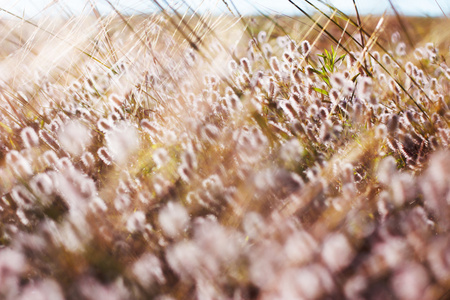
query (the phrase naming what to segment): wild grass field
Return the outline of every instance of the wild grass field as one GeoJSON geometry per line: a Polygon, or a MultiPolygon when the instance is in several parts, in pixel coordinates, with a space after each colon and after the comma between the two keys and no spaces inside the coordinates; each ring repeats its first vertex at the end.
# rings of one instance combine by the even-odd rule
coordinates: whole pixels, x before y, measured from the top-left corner
{"type": "Polygon", "coordinates": [[[62,17],[48,16],[28,20],[12,15],[0,20],[0,299],[165,299],[448,299],[450,284],[450,69],[446,63],[450,58],[450,21],[446,18],[414,18],[397,15],[375,16],[347,16],[337,9],[294,17],[261,15],[252,17],[202,14],[166,9],[155,14],[130,16],[121,14],[62,17]]]}

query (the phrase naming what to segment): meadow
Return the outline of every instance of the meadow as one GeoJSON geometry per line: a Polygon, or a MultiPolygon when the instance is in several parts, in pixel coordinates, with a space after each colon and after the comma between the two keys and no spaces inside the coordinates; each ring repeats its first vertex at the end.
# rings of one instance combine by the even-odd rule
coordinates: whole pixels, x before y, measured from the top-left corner
{"type": "Polygon", "coordinates": [[[26,20],[14,15],[0,21],[0,299],[236,299],[448,299],[450,284],[450,69],[446,63],[450,58],[450,21],[446,18],[412,18],[394,14],[382,16],[347,16],[335,8],[295,17],[260,15],[251,17],[203,14],[166,9],[154,14],[132,16],[120,14],[38,18],[26,20]]]}

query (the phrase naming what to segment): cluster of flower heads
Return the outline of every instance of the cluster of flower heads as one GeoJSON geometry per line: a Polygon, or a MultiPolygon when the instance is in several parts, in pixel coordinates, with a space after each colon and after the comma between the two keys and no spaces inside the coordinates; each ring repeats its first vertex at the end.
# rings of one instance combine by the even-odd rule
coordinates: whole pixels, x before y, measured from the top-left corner
{"type": "MultiPolygon", "coordinates": [[[[447,292],[450,280],[450,139],[449,114],[450,69],[434,44],[410,50],[395,32],[391,41],[392,52],[352,51],[330,68],[308,41],[294,41],[288,36],[273,37],[262,31],[248,42],[242,58],[234,57],[224,69],[207,57],[228,54],[226,46],[213,40],[207,53],[186,48],[172,49],[179,41],[157,21],[141,23],[150,47],[128,31],[112,38],[125,56],[109,68],[99,65],[97,60],[85,58],[82,76],[67,85],[39,79],[17,91],[4,81],[1,92],[0,133],[0,299],[321,299],[326,297],[356,299],[435,299],[447,292]]],[[[98,53],[107,57],[109,43],[95,42],[98,53]]]]}

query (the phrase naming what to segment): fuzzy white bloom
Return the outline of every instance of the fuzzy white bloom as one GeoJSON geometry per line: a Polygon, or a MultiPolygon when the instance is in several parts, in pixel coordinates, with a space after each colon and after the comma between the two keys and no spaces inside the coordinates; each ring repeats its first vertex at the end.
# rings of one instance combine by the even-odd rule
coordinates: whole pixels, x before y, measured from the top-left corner
{"type": "Polygon", "coordinates": [[[108,149],[111,154],[114,161],[121,165],[126,163],[130,155],[138,149],[139,145],[139,135],[137,129],[133,126],[129,124],[123,123],[116,127],[112,130],[108,131],[105,136],[107,144],[108,149]]]}
{"type": "MultiPolygon", "coordinates": [[[[24,256],[21,252],[9,248],[5,248],[0,250],[0,289],[2,296],[7,295],[13,295],[17,294],[19,287],[19,275],[25,271],[26,267],[26,260],[24,256]]],[[[9,298],[14,300],[14,297],[9,298]]]]}
{"type": "Polygon", "coordinates": [[[240,158],[245,162],[249,163],[253,163],[257,161],[262,153],[267,149],[268,139],[258,128],[254,127],[249,130],[243,130],[245,129],[238,130],[233,133],[233,137],[237,142],[237,149],[239,153],[240,158]]]}
{"type": "Polygon", "coordinates": [[[159,148],[155,150],[153,154],[153,159],[156,164],[158,168],[160,168],[165,165],[165,164],[169,159],[168,151],[163,148],[159,148]]]}
{"type": "Polygon", "coordinates": [[[130,296],[123,283],[123,279],[119,278],[114,282],[107,285],[99,282],[95,278],[84,277],[79,284],[78,288],[81,294],[83,299],[90,300],[102,299],[115,300],[130,299],[130,296]]]}
{"type": "Polygon", "coordinates": [[[69,207],[77,209],[84,211],[87,206],[89,201],[97,194],[97,189],[94,181],[89,177],[82,173],[78,170],[74,168],[70,168],[68,169],[62,169],[61,173],[53,173],[54,178],[53,179],[56,189],[57,187],[58,192],[63,199],[65,199],[69,207]]]}
{"type": "Polygon", "coordinates": [[[0,274],[5,275],[7,274],[5,273],[14,274],[18,274],[22,273],[25,269],[26,262],[25,258],[21,252],[7,248],[0,250],[0,274]]]}
{"type": "Polygon", "coordinates": [[[219,176],[215,174],[214,174],[203,180],[202,185],[205,190],[209,191],[213,194],[218,194],[223,192],[223,184],[219,176]]]}
{"type": "Polygon", "coordinates": [[[102,118],[97,122],[97,126],[100,131],[104,133],[106,133],[110,130],[114,128],[114,124],[108,119],[102,118]]]}
{"type": "Polygon", "coordinates": [[[394,204],[398,207],[402,205],[415,194],[415,190],[414,181],[413,177],[408,173],[400,173],[395,176],[393,176],[390,185],[392,192],[393,197],[392,198],[394,204]]]}
{"type": "Polygon", "coordinates": [[[182,278],[186,278],[188,277],[197,275],[199,272],[202,260],[202,252],[200,248],[192,241],[182,241],[172,246],[166,250],[166,258],[168,263],[170,267],[176,274],[182,278]]]}
{"type": "Polygon", "coordinates": [[[39,137],[47,144],[55,150],[60,148],[60,146],[53,136],[46,131],[44,130],[39,130],[39,137]]]}
{"type": "Polygon", "coordinates": [[[282,272],[280,280],[276,281],[277,289],[280,296],[275,298],[284,299],[320,299],[323,294],[329,292],[333,287],[333,283],[330,274],[322,267],[316,264],[314,264],[307,267],[299,269],[289,268],[286,269],[282,272]]]}
{"type": "Polygon", "coordinates": [[[107,148],[106,147],[102,147],[98,149],[97,154],[98,156],[104,164],[109,165],[113,164],[112,163],[112,158],[107,148]]]}
{"type": "Polygon", "coordinates": [[[187,166],[188,168],[192,170],[197,168],[197,161],[195,153],[192,146],[188,146],[184,153],[182,155],[182,164],[187,166]]]}
{"type": "Polygon", "coordinates": [[[388,132],[387,127],[387,126],[383,124],[379,124],[375,129],[375,137],[379,139],[383,139],[386,138],[388,132]]]}
{"type": "Polygon", "coordinates": [[[267,39],[267,37],[268,37],[266,32],[264,31],[260,31],[258,34],[257,38],[260,44],[261,43],[265,43],[267,39]]]}
{"type": "Polygon", "coordinates": [[[138,193],[138,196],[137,196],[141,203],[146,204],[147,204],[151,201],[152,201],[154,197],[152,195],[149,191],[143,190],[138,193]]]}
{"type": "Polygon", "coordinates": [[[38,174],[30,181],[30,185],[33,191],[39,198],[44,205],[49,204],[49,198],[48,196],[52,194],[54,190],[54,186],[52,178],[45,173],[41,173],[39,174],[38,174]]]}
{"type": "Polygon", "coordinates": [[[397,44],[400,40],[401,37],[399,32],[398,31],[394,32],[391,36],[391,41],[392,43],[397,44]]]}
{"type": "Polygon", "coordinates": [[[170,182],[162,176],[158,174],[154,178],[153,187],[157,196],[162,196],[168,189],[170,185],[170,182]]]}
{"type": "Polygon", "coordinates": [[[402,42],[399,42],[397,46],[395,51],[398,56],[402,56],[401,57],[406,55],[406,44],[402,42]]]}
{"type": "Polygon", "coordinates": [[[275,241],[263,240],[259,245],[252,250],[252,254],[253,255],[249,256],[250,260],[249,272],[250,278],[255,285],[261,287],[267,286],[269,284],[276,281],[277,276],[277,272],[281,266],[284,266],[285,258],[278,253],[282,253],[282,247],[279,243],[275,241]]]}
{"type": "Polygon", "coordinates": [[[89,209],[95,214],[106,212],[108,208],[106,204],[102,199],[98,197],[93,197],[89,204],[89,209]]]}
{"type": "Polygon", "coordinates": [[[176,143],[177,139],[177,137],[176,133],[172,130],[165,129],[163,134],[163,138],[168,145],[172,145],[172,144],[176,143]]]}
{"type": "Polygon", "coordinates": [[[20,208],[29,208],[33,206],[36,200],[33,194],[29,191],[23,186],[21,185],[16,185],[11,191],[11,196],[16,203],[20,208]]]}
{"type": "Polygon", "coordinates": [[[377,173],[379,182],[384,184],[389,185],[393,176],[397,173],[397,169],[396,167],[397,163],[394,157],[390,156],[388,156],[381,161],[378,167],[378,171],[377,173]]]}
{"type": "Polygon", "coordinates": [[[127,218],[126,227],[129,232],[134,233],[134,232],[143,230],[145,226],[146,220],[145,214],[141,211],[137,211],[127,218]]]}
{"type": "Polygon", "coordinates": [[[132,273],[135,277],[139,284],[145,288],[149,287],[156,282],[160,284],[164,284],[166,280],[165,281],[164,275],[162,269],[161,263],[157,257],[149,253],[145,253],[135,262],[133,264],[131,268],[132,273]]]}
{"type": "Polygon", "coordinates": [[[296,263],[306,263],[312,260],[314,254],[315,254],[317,247],[317,243],[312,236],[307,233],[308,232],[302,231],[304,232],[298,232],[291,235],[286,242],[284,247],[284,251],[287,259],[291,262],[296,263]]]}
{"type": "Polygon", "coordinates": [[[19,296],[18,300],[27,300],[31,299],[36,300],[65,300],[64,295],[62,289],[56,281],[52,279],[45,279],[38,282],[32,283],[27,285],[19,296]]]}
{"type": "Polygon", "coordinates": [[[344,234],[339,233],[335,233],[327,237],[323,245],[322,253],[321,255],[323,260],[332,271],[339,271],[346,267],[350,263],[354,256],[354,251],[344,234]]]}
{"type": "Polygon", "coordinates": [[[180,234],[180,233],[187,225],[189,221],[189,217],[188,213],[184,207],[180,203],[169,202],[165,207],[160,210],[158,217],[159,223],[165,234],[171,237],[175,237],[180,234]]]}
{"type": "Polygon", "coordinates": [[[368,100],[369,97],[372,91],[373,82],[372,79],[371,79],[367,77],[364,77],[360,79],[358,83],[357,92],[358,97],[362,98],[363,99],[368,100]]]}
{"type": "Polygon", "coordinates": [[[22,208],[20,208],[16,210],[16,215],[21,223],[26,226],[26,225],[30,224],[28,223],[30,222],[22,208]]]}
{"type": "Polygon", "coordinates": [[[408,250],[407,246],[404,241],[400,238],[388,238],[385,242],[379,243],[374,247],[374,252],[382,257],[384,261],[389,267],[394,268],[401,264],[408,250]]]}
{"type": "Polygon", "coordinates": [[[129,195],[125,194],[118,194],[114,201],[114,206],[117,211],[122,211],[126,208],[131,204],[131,201],[129,195]]]}
{"type": "Polygon", "coordinates": [[[362,299],[360,293],[365,289],[367,285],[367,281],[364,275],[356,275],[347,280],[344,286],[344,290],[345,296],[349,299],[362,299]]]}
{"type": "Polygon", "coordinates": [[[160,128],[159,127],[155,122],[152,122],[146,119],[142,119],[140,123],[142,129],[149,133],[150,135],[154,136],[159,133],[160,128]]]}
{"type": "Polygon", "coordinates": [[[121,107],[124,101],[124,99],[118,95],[114,93],[112,93],[108,98],[109,102],[113,105],[117,107],[121,107]]]}
{"type": "Polygon", "coordinates": [[[446,68],[446,69],[444,73],[446,77],[446,78],[450,80],[450,68],[446,68]]]}
{"type": "Polygon", "coordinates": [[[280,155],[281,158],[286,161],[299,161],[301,158],[304,151],[304,150],[298,139],[291,139],[284,144],[282,145],[280,155]]]}
{"type": "Polygon", "coordinates": [[[91,136],[89,128],[79,121],[70,121],[61,127],[58,132],[58,139],[60,143],[64,150],[75,156],[81,155],[86,147],[88,147],[91,142],[92,136],[91,136]]]}
{"type": "Polygon", "coordinates": [[[72,161],[67,157],[63,157],[57,160],[59,161],[56,162],[56,166],[55,166],[58,171],[63,172],[67,170],[71,170],[75,168],[74,167],[72,161]]]}
{"type": "Polygon", "coordinates": [[[28,160],[24,158],[22,154],[15,150],[11,150],[11,151],[7,153],[6,158],[7,165],[10,167],[15,174],[21,177],[25,177],[31,175],[33,172],[32,168],[28,160]]]}
{"type": "Polygon", "coordinates": [[[88,169],[92,168],[95,164],[95,159],[92,153],[90,152],[84,152],[81,157],[81,162],[83,163],[84,167],[88,169]]]}
{"type": "Polygon", "coordinates": [[[43,164],[47,167],[52,166],[56,166],[56,165],[58,161],[58,157],[54,151],[52,150],[47,150],[47,151],[43,153],[44,154],[40,157],[41,159],[43,164]]]}
{"type": "Polygon", "coordinates": [[[450,181],[450,156],[448,152],[436,152],[430,159],[429,166],[427,172],[427,174],[430,178],[435,184],[437,189],[438,189],[438,193],[442,193],[447,187],[448,190],[448,185],[450,181]]]}
{"type": "Polygon", "coordinates": [[[216,264],[220,262],[228,265],[238,257],[240,249],[239,245],[243,242],[235,232],[229,230],[213,219],[204,218],[197,218],[195,221],[196,225],[194,233],[194,239],[199,247],[205,252],[204,259],[209,270],[213,271],[218,270],[216,264]]]}
{"type": "Polygon", "coordinates": [[[404,267],[396,272],[391,282],[392,287],[395,293],[399,299],[410,300],[415,300],[424,299],[424,294],[430,280],[426,270],[423,266],[416,263],[410,263],[404,267]]]}
{"type": "Polygon", "coordinates": [[[277,37],[276,41],[279,47],[282,48],[286,47],[288,44],[290,39],[289,36],[280,36],[278,37],[277,37]]]}
{"type": "Polygon", "coordinates": [[[35,130],[31,127],[26,127],[21,131],[20,135],[22,139],[23,143],[26,148],[29,148],[40,145],[39,144],[39,138],[35,130]]]}
{"type": "Polygon", "coordinates": [[[444,284],[450,280],[450,263],[449,265],[450,259],[450,242],[448,238],[444,236],[436,239],[428,246],[429,248],[427,257],[431,270],[438,281],[444,284]]]}
{"type": "Polygon", "coordinates": [[[256,212],[248,212],[245,216],[243,220],[243,225],[244,231],[247,236],[251,238],[256,238],[263,232],[266,225],[261,215],[256,212]]]}
{"type": "Polygon", "coordinates": [[[217,139],[220,133],[220,131],[218,127],[212,124],[206,124],[205,126],[201,128],[201,135],[202,139],[212,142],[217,139]]]}

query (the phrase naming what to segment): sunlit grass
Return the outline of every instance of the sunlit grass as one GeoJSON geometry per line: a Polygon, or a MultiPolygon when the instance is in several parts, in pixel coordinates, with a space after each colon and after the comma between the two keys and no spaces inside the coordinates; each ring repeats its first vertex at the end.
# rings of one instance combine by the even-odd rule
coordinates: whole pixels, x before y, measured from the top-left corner
{"type": "Polygon", "coordinates": [[[450,213],[449,93],[450,83],[448,24],[448,19],[420,19],[397,16],[345,16],[338,8],[301,17],[274,16],[234,17],[165,10],[153,15],[80,16],[65,20],[50,17],[39,21],[4,20],[0,53],[0,220],[0,299],[255,299],[438,299],[445,296],[450,280],[448,236],[450,213]]]}

